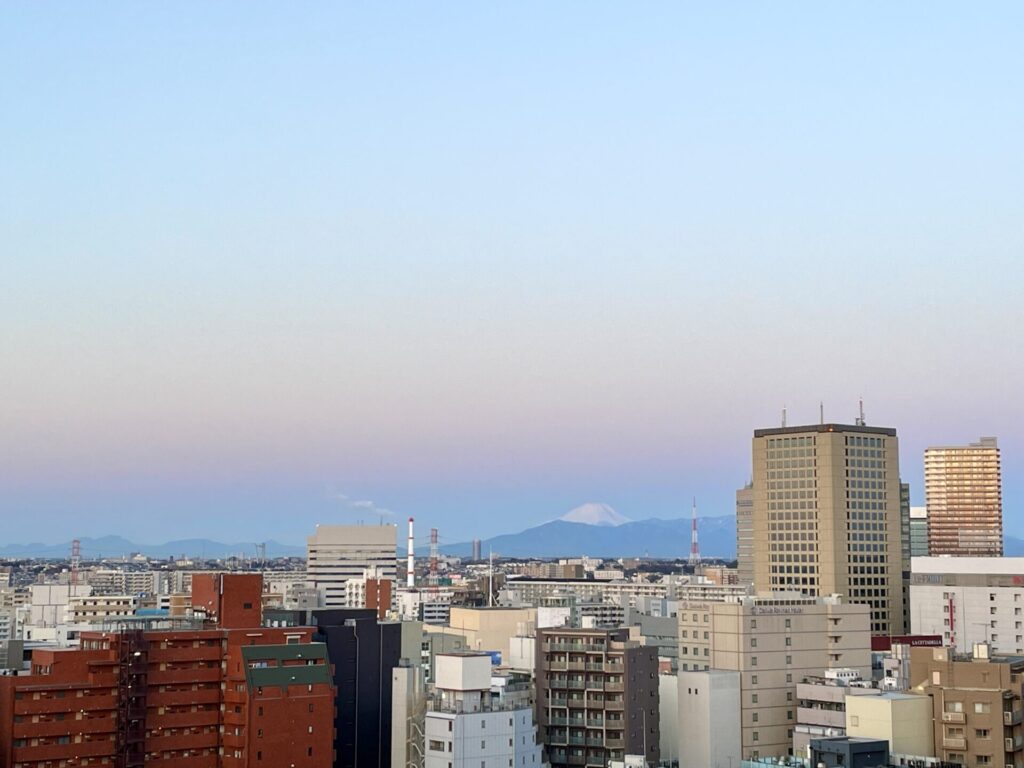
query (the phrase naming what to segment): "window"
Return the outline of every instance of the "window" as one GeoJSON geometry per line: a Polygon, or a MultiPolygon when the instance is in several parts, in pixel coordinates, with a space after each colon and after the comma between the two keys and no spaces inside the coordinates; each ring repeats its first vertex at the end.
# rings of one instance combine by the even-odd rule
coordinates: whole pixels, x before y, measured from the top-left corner
{"type": "Polygon", "coordinates": [[[443,751],[444,747],[443,743],[439,740],[429,740],[429,749],[435,751],[443,751]]]}
{"type": "Polygon", "coordinates": [[[751,660],[751,666],[757,666],[757,657],[752,655],[751,660]]]}
{"type": "Polygon", "coordinates": [[[753,704],[757,704],[758,702],[758,694],[754,693],[756,694],[752,694],[751,699],[751,703],[753,704]]]}
{"type": "Polygon", "coordinates": [[[975,702],[974,706],[974,710],[975,714],[989,714],[991,711],[991,704],[988,702],[975,702]]]}
{"type": "Polygon", "coordinates": [[[957,701],[951,701],[947,700],[944,704],[944,711],[950,713],[959,713],[963,712],[963,702],[957,701]]]}
{"type": "Polygon", "coordinates": [[[751,678],[751,684],[756,685],[758,682],[758,676],[756,675],[752,675],[751,678]]]}
{"type": "Polygon", "coordinates": [[[982,739],[986,739],[990,738],[990,729],[976,729],[975,734],[976,738],[982,739]]]}
{"type": "Polygon", "coordinates": [[[759,741],[759,734],[757,731],[753,731],[752,734],[752,741],[757,742],[755,741],[759,741]]]}
{"type": "Polygon", "coordinates": [[[850,723],[852,726],[857,727],[859,726],[859,715],[849,715],[850,723]]]}
{"type": "Polygon", "coordinates": [[[757,639],[755,638],[751,638],[750,641],[750,646],[753,647],[757,647],[757,639]]]}
{"type": "Polygon", "coordinates": [[[758,712],[754,712],[753,714],[752,712],[752,722],[756,722],[755,723],[759,721],[759,714],[758,712]]]}

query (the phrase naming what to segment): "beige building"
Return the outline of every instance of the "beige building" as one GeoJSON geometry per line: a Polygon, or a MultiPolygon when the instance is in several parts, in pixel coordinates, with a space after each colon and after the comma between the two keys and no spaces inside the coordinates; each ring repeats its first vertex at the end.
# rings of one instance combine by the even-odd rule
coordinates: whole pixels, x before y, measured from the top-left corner
{"type": "Polygon", "coordinates": [[[932,702],[927,696],[895,692],[885,692],[875,696],[852,696],[846,698],[846,736],[888,740],[890,755],[900,757],[935,757],[932,719],[932,702]]]}
{"type": "Polygon", "coordinates": [[[738,578],[738,583],[745,584],[752,584],[754,580],[754,538],[753,517],[754,495],[752,483],[736,491],[737,562],[738,578]]]}
{"type": "Polygon", "coordinates": [[[690,762],[697,755],[718,755],[742,760],[791,755],[798,703],[796,683],[830,669],[846,668],[863,677],[871,677],[870,606],[845,603],[840,597],[814,598],[793,594],[789,596],[749,597],[725,602],[683,603],[678,610],[680,633],[679,674],[680,752],[682,768],[707,768],[690,762]],[[726,720],[701,712],[702,708],[727,704],[738,695],[739,711],[726,720]],[[739,745],[740,755],[731,754],[729,745],[739,745]],[[708,694],[721,691],[721,701],[708,694]],[[722,672],[734,673],[736,678],[723,677],[722,672]]]}
{"type": "Polygon", "coordinates": [[[870,631],[874,634],[904,634],[903,552],[901,546],[901,495],[896,430],[859,425],[823,424],[818,425],[755,430],[753,441],[753,539],[761,545],[753,548],[754,584],[758,593],[795,590],[810,596],[839,594],[850,601],[872,606],[870,631]]]}
{"type": "Polygon", "coordinates": [[[322,607],[346,607],[346,582],[352,579],[361,579],[366,571],[376,570],[385,578],[394,581],[396,574],[396,557],[397,535],[395,525],[376,526],[350,525],[318,525],[314,535],[307,538],[307,581],[317,588],[322,607]]]}
{"type": "Polygon", "coordinates": [[[511,638],[529,630],[536,625],[537,613],[536,608],[511,608],[497,607],[477,608],[452,606],[450,612],[449,626],[436,626],[424,625],[424,632],[462,635],[465,640],[467,648],[472,651],[499,651],[503,659],[509,656],[511,638]]]}
{"type": "Polygon", "coordinates": [[[971,766],[1001,766],[1020,768],[1024,765],[1024,710],[1021,681],[1024,670],[1024,658],[991,656],[987,645],[979,645],[972,656],[956,655],[946,648],[912,648],[910,671],[914,690],[927,696],[932,705],[931,717],[936,756],[945,762],[971,766]]]}
{"type": "Polygon", "coordinates": [[[1001,557],[1003,553],[1003,538],[1000,453],[995,437],[983,437],[977,442],[965,446],[933,447],[925,450],[925,491],[930,555],[981,556],[1001,557]]]}

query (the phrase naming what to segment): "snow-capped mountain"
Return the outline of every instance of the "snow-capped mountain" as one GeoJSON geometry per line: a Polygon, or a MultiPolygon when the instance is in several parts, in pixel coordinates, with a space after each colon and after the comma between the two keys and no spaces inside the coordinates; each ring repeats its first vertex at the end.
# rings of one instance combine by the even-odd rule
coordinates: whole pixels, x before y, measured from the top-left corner
{"type": "Polygon", "coordinates": [[[607,504],[590,502],[577,507],[564,515],[559,519],[563,521],[590,525],[615,527],[630,522],[630,519],[620,514],[607,504]]]}

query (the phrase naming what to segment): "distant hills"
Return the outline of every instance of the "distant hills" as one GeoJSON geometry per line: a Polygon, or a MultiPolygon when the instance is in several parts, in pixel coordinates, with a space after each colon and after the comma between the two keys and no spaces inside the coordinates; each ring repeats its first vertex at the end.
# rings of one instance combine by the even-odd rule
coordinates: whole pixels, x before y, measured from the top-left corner
{"type": "MultiPolygon", "coordinates": [[[[482,541],[482,553],[485,557],[490,551],[504,557],[567,557],[584,555],[609,558],[626,557],[685,558],[689,555],[691,518],[661,519],[657,518],[613,524],[607,515],[599,515],[601,522],[585,523],[559,519],[513,534],[501,535],[482,541]]],[[[252,557],[256,555],[254,543],[224,543],[206,539],[182,539],[159,544],[139,544],[118,536],[80,539],[83,560],[114,559],[138,553],[157,559],[185,556],[195,558],[221,559],[241,555],[252,557]]],[[[698,517],[698,531],[702,556],[735,559],[735,516],[698,517]]],[[[68,542],[54,544],[11,544],[0,546],[0,558],[42,558],[67,559],[72,543],[68,542]]],[[[267,541],[267,557],[305,557],[306,547],[267,541]]],[[[1005,536],[1005,556],[1024,556],[1024,538],[1005,536]]],[[[442,553],[464,557],[471,555],[472,547],[470,541],[441,547],[442,553]]]]}
{"type": "MultiPolygon", "coordinates": [[[[559,519],[513,534],[500,535],[483,541],[481,551],[485,557],[489,551],[504,557],[566,557],[570,556],[684,558],[689,555],[691,534],[691,518],[662,519],[656,518],[610,525],[606,515],[599,524],[575,522],[559,519]]],[[[735,558],[735,516],[698,517],[698,534],[702,556],[729,559],[735,558]]],[[[441,547],[444,553],[459,556],[469,556],[472,551],[471,542],[441,547]]]]}
{"type": "MultiPolygon", "coordinates": [[[[139,544],[118,536],[106,536],[97,538],[80,538],[82,558],[86,560],[122,558],[137,552],[156,559],[184,556],[194,558],[222,559],[243,554],[251,558],[256,554],[254,542],[228,544],[205,539],[182,539],[159,544],[139,544]]],[[[11,544],[0,546],[0,557],[13,559],[24,558],[69,558],[71,546],[69,542],[54,544],[31,543],[27,544],[11,544]]],[[[282,544],[269,540],[266,544],[266,557],[306,556],[305,547],[282,544]]]]}

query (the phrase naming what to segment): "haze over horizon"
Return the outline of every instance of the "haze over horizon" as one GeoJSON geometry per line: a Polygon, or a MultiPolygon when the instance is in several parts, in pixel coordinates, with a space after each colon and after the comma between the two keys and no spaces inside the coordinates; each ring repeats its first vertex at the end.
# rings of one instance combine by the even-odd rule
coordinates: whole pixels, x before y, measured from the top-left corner
{"type": "Polygon", "coordinates": [[[733,514],[733,492],[749,478],[752,430],[777,425],[784,405],[791,425],[817,422],[820,400],[828,421],[852,423],[863,395],[868,423],[898,429],[902,475],[923,504],[923,449],[996,435],[1002,450],[1006,533],[1024,535],[1019,505],[1024,502],[1024,352],[1018,338],[1024,246],[1024,115],[1017,40],[1024,6],[996,2],[978,14],[948,13],[953,4],[915,3],[877,9],[781,3],[730,8],[524,3],[513,6],[390,4],[385,7],[311,3],[304,11],[256,2],[242,15],[227,6],[81,5],[6,7],[3,84],[0,294],[0,502],[7,543],[114,534],[145,543],[181,538],[299,542],[319,523],[413,517],[451,542],[518,531],[595,500],[632,519],[687,516],[694,495],[701,515],[733,514]]]}

